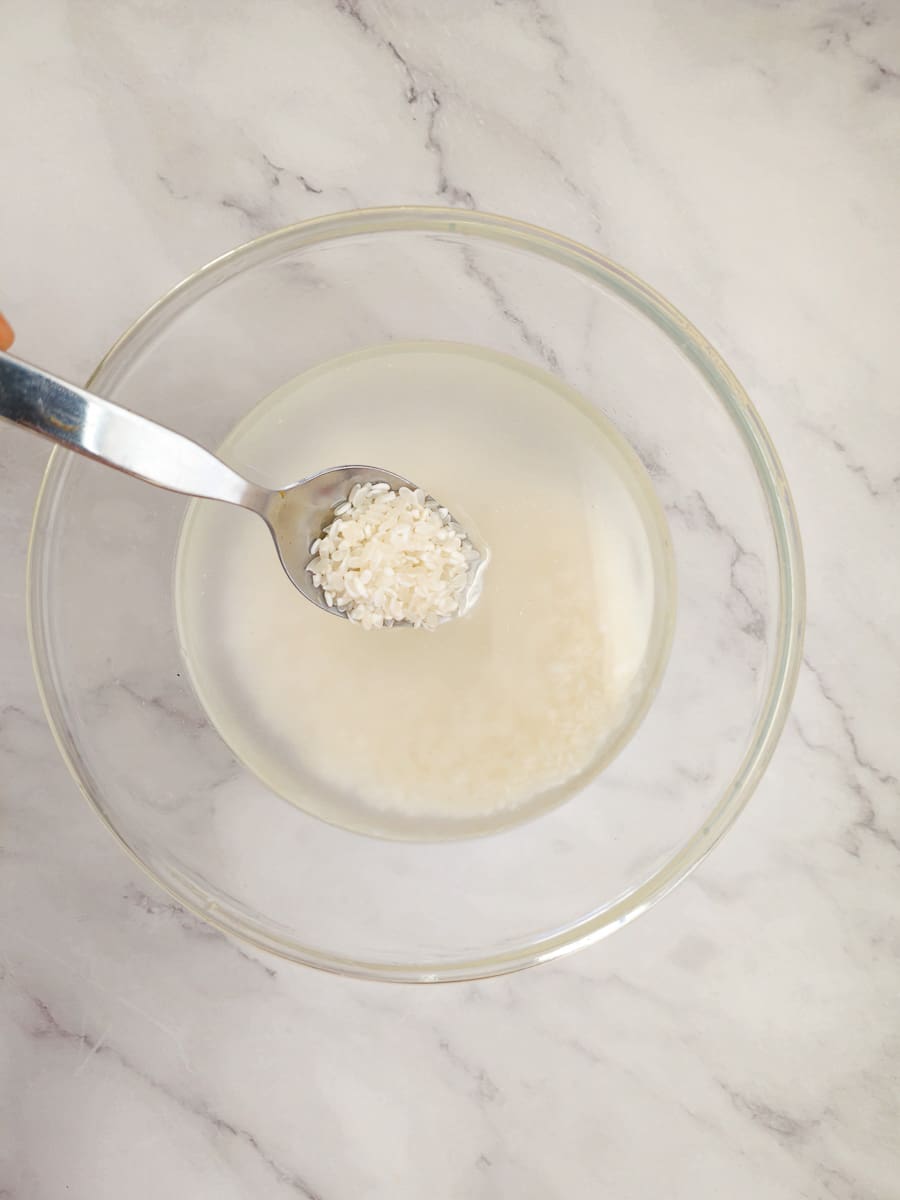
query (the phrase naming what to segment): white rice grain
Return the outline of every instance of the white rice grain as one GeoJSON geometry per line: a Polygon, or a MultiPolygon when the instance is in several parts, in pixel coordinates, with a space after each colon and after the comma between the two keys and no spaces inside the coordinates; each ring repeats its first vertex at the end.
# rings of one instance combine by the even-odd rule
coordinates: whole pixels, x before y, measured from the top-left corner
{"type": "Polygon", "coordinates": [[[465,533],[453,520],[448,510],[428,498],[422,490],[402,487],[394,492],[386,482],[356,484],[348,497],[333,509],[334,518],[311,547],[312,558],[307,566],[315,586],[322,588],[327,606],[337,608],[365,629],[380,628],[402,622],[430,630],[464,610],[469,584],[480,556],[465,533]]]}

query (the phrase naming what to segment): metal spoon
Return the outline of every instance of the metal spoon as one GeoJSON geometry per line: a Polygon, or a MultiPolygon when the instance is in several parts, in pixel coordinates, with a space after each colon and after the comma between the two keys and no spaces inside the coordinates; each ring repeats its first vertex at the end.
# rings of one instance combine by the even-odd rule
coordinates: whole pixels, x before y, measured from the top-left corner
{"type": "Polygon", "coordinates": [[[346,619],[348,614],[328,605],[306,570],[310,546],[330,521],[334,507],[346,498],[355,484],[385,482],[393,489],[416,486],[401,476],[378,467],[355,465],[335,467],[273,491],[247,480],[193,440],[118,405],[94,395],[0,351],[0,416],[78,453],[164,489],[196,497],[218,500],[243,507],[259,515],[270,529],[283,569],[301,594],[324,611],[346,619]]]}

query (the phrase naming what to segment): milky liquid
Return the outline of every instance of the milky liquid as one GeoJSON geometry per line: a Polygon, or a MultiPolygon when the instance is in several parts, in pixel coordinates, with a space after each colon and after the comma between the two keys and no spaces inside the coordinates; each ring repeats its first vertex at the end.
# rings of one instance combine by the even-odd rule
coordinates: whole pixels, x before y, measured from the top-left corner
{"type": "Polygon", "coordinates": [[[182,535],[176,570],[176,598],[180,636],[189,674],[207,713],[235,754],[271,788],[309,813],[359,831],[400,838],[454,837],[489,831],[544,810],[577,790],[616,753],[637,726],[658,681],[668,648],[674,607],[672,562],[665,519],[642,465],[613,428],[556,378],[510,358],[469,346],[420,342],[382,346],[323,364],[288,383],[250,412],[220,447],[221,456],[255,480],[278,485],[344,462],[378,464],[417,482],[449,508],[491,551],[480,598],[470,613],[430,631],[401,628],[371,632],[322,612],[299,595],[283,573],[264,524],[251,514],[203,501],[192,505],[182,535]]]}

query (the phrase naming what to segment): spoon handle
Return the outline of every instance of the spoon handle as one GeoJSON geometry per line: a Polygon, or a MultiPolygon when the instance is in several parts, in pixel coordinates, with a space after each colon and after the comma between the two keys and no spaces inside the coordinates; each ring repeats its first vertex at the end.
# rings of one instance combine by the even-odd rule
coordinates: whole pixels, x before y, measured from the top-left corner
{"type": "Polygon", "coordinates": [[[198,443],[140,415],[94,395],[7,354],[0,351],[0,416],[43,436],[71,450],[170,491],[228,502],[263,512],[270,492],[244,479],[198,443]]]}

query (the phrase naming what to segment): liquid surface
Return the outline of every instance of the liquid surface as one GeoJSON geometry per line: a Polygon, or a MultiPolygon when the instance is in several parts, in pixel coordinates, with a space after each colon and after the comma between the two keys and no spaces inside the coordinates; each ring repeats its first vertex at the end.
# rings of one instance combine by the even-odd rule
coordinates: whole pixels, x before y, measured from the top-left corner
{"type": "Polygon", "coordinates": [[[285,799],[333,823],[392,838],[441,838],[487,832],[544,810],[569,795],[612,757],[634,730],[657,684],[668,648],[674,608],[672,564],[665,519],[641,464],[613,428],[556,378],[505,356],[442,342],[386,345],[324,364],[283,386],[242,420],[219,450],[224,459],[260,482],[281,486],[331,465],[374,462],[407,477],[440,499],[491,553],[480,599],[471,612],[432,631],[403,628],[370,632],[320,611],[299,595],[282,572],[266,528],[251,514],[202,501],[192,505],[183,531],[176,570],[176,600],[181,643],[191,679],[210,717],[235,754],[285,799]]]}

